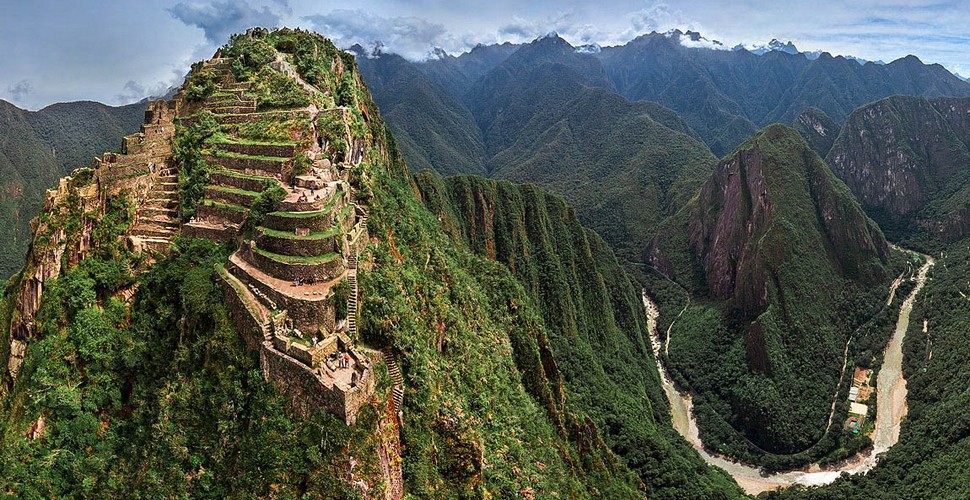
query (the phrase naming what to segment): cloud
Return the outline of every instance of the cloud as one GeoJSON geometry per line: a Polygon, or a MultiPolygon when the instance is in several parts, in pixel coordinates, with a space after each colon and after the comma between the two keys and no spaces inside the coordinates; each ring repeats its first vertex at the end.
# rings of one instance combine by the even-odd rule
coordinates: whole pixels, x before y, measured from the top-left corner
{"type": "Polygon", "coordinates": [[[26,101],[26,99],[33,91],[33,84],[28,80],[22,80],[11,86],[6,91],[14,102],[22,103],[26,101]]]}
{"type": "Polygon", "coordinates": [[[276,8],[281,8],[287,12],[291,11],[287,0],[275,0],[273,9],[268,6],[255,7],[246,1],[216,0],[211,2],[180,2],[167,10],[172,17],[188,25],[197,27],[202,29],[207,40],[213,44],[220,45],[227,42],[231,34],[244,31],[248,28],[256,26],[269,28],[281,25],[281,14],[276,8]]]}
{"type": "Polygon", "coordinates": [[[395,53],[411,59],[420,59],[427,58],[434,47],[450,48],[459,43],[442,24],[434,23],[420,17],[384,17],[360,10],[337,9],[326,14],[307,16],[302,19],[312,23],[317,31],[334,41],[338,46],[347,47],[356,43],[369,47],[382,43],[386,51],[395,53]]]}
{"type": "Polygon", "coordinates": [[[122,92],[115,97],[118,102],[131,102],[139,100],[147,95],[147,91],[145,87],[133,80],[129,80],[124,86],[122,92]]]}

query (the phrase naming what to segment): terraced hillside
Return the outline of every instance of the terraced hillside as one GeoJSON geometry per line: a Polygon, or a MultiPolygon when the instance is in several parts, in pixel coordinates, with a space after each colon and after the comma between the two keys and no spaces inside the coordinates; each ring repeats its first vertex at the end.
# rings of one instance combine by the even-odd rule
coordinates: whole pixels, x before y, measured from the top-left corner
{"type": "Polygon", "coordinates": [[[506,266],[479,256],[447,237],[439,220],[418,201],[413,180],[357,72],[353,57],[317,35],[295,30],[254,30],[234,37],[212,60],[199,63],[174,99],[158,105],[162,122],[145,125],[171,135],[160,142],[172,155],[143,173],[135,155],[106,156],[102,163],[62,182],[41,219],[27,265],[5,292],[2,311],[4,357],[19,370],[6,376],[0,406],[0,487],[19,496],[117,496],[146,491],[162,496],[272,496],[327,497],[429,495],[438,496],[604,496],[614,498],[736,496],[739,491],[722,475],[713,473],[669,433],[643,435],[659,454],[647,456],[633,442],[604,437],[597,422],[583,411],[595,404],[566,384],[548,342],[556,310],[534,298],[506,266]],[[690,482],[688,469],[708,476],[704,483],[690,482]],[[126,183],[123,172],[139,174],[126,183]]]}

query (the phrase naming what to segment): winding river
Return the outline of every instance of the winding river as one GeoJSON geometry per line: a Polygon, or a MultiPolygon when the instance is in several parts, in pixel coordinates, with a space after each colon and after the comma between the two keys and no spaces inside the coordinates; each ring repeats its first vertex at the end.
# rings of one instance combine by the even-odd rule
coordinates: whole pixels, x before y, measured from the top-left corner
{"type": "MultiPolygon", "coordinates": [[[[703,448],[694,416],[690,394],[678,391],[668,373],[659,356],[662,345],[657,329],[658,308],[644,292],[643,300],[646,311],[653,350],[663,387],[671,406],[672,425],[700,454],[705,461],[728,472],[749,495],[787,487],[794,484],[811,485],[821,485],[831,483],[844,472],[852,474],[869,472],[875,465],[878,457],[898,441],[901,422],[907,412],[906,397],[907,391],[901,368],[902,358],[902,344],[908,329],[910,313],[917,295],[924,285],[929,268],[934,264],[934,259],[924,255],[925,263],[917,273],[917,284],[901,306],[894,332],[884,352],[884,362],[877,375],[877,414],[872,438],[874,445],[867,453],[858,455],[839,467],[822,469],[816,463],[799,470],[764,475],[759,468],[733,461],[727,457],[709,452],[703,448]]],[[[898,279],[889,293],[891,302],[898,279]]],[[[668,329],[667,342],[673,329],[668,329]]]]}

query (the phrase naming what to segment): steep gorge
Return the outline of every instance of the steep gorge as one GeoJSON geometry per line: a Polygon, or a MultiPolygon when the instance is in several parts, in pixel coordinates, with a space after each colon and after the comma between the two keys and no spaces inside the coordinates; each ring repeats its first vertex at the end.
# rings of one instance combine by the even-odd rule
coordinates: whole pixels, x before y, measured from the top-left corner
{"type": "Polygon", "coordinates": [[[695,199],[664,224],[645,256],[659,277],[647,289],[663,302],[662,332],[684,305],[683,292],[692,297],[677,322],[676,333],[669,345],[669,368],[694,393],[697,416],[709,446],[737,457],[751,457],[752,450],[724,424],[736,429],[755,445],[755,454],[790,454],[804,450],[819,440],[827,419],[832,389],[838,381],[842,350],[848,334],[878,309],[880,298],[870,292],[888,279],[889,248],[877,225],[867,218],[845,187],[794,130],[776,124],[761,131],[718,165],[695,199]],[[664,277],[685,291],[680,293],[664,277]]]}

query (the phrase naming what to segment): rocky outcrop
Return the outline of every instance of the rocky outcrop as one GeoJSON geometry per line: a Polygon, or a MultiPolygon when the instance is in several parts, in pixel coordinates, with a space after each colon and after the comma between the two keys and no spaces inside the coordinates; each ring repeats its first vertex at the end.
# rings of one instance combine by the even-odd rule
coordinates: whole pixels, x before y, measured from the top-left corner
{"type": "Polygon", "coordinates": [[[792,126],[818,155],[824,158],[828,153],[832,146],[839,132],[839,124],[832,119],[820,109],[812,107],[802,112],[793,122],[792,126]]]}
{"type": "MultiPolygon", "coordinates": [[[[19,373],[29,341],[36,335],[34,317],[39,309],[46,283],[60,276],[63,271],[77,264],[93,249],[92,233],[98,220],[104,215],[109,199],[119,196],[128,199],[138,213],[142,207],[150,207],[153,193],[167,188],[164,179],[170,179],[171,173],[167,163],[171,153],[171,139],[175,133],[172,120],[177,102],[153,101],[148,106],[140,132],[125,137],[122,141],[122,153],[106,153],[94,161],[94,167],[77,169],[72,175],[61,179],[56,189],[48,190],[42,214],[31,222],[33,237],[20,278],[18,298],[14,304],[11,319],[10,343],[3,388],[9,389],[19,373]],[[73,225],[68,221],[81,221],[73,225]]],[[[169,216],[145,210],[141,223],[151,225],[161,222],[148,220],[154,216],[168,221],[169,216]]],[[[140,222],[136,217],[131,230],[136,234],[140,222]]],[[[148,245],[135,245],[136,250],[155,247],[148,245]]]]}
{"type": "MultiPolygon", "coordinates": [[[[775,124],[759,132],[722,161],[688,206],[667,222],[644,255],[655,269],[682,285],[695,299],[670,306],[684,311],[675,328],[663,331],[672,336],[668,357],[678,376],[697,393],[705,432],[722,433],[726,422],[762,450],[786,454],[800,451],[818,440],[824,429],[832,387],[838,382],[842,350],[855,320],[839,317],[843,309],[857,315],[866,299],[853,294],[886,281],[889,246],[876,224],[868,218],[846,188],[794,129],[775,124]],[[797,402],[790,398],[796,393],[804,396],[797,402]],[[858,302],[847,306],[846,296],[858,302]]],[[[664,280],[648,292],[670,296],[669,284],[664,280]]],[[[716,437],[723,444],[734,431],[716,437]]]]}

